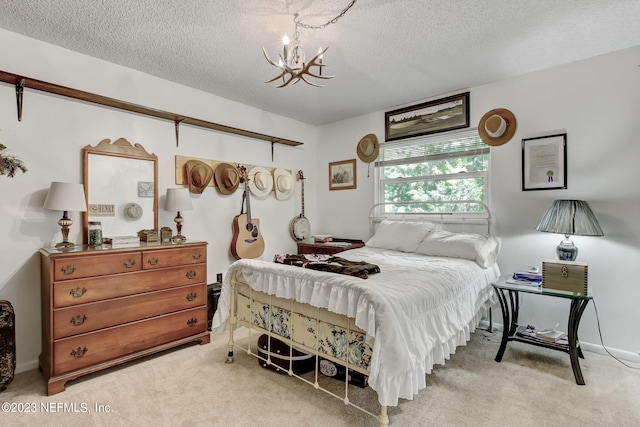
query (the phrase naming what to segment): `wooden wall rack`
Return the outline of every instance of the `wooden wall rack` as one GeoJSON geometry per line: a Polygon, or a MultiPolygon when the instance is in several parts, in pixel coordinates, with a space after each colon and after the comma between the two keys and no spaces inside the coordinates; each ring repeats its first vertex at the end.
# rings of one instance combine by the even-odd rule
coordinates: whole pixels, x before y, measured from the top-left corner
{"type": "Polygon", "coordinates": [[[176,131],[176,141],[178,145],[179,124],[186,124],[241,136],[270,142],[272,146],[272,157],[274,144],[280,144],[292,146],[298,146],[304,143],[245,130],[190,117],[151,108],[100,95],[21,76],[0,70],[0,81],[13,84],[16,88],[16,97],[18,113],[18,120],[21,121],[22,116],[24,87],[96,104],[136,113],[172,121],[174,122],[176,131]]]}

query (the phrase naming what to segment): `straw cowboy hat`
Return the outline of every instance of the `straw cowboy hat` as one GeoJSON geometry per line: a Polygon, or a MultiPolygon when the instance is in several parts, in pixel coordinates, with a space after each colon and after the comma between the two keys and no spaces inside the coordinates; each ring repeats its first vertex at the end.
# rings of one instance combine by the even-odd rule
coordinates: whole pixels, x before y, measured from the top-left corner
{"type": "Polygon", "coordinates": [[[249,189],[254,195],[258,197],[262,197],[268,194],[273,188],[273,178],[270,172],[266,168],[259,166],[255,166],[250,170],[248,174],[249,180],[249,189]]]}
{"type": "Polygon", "coordinates": [[[212,168],[207,164],[198,160],[188,160],[185,165],[186,172],[189,185],[189,191],[192,193],[201,194],[213,177],[214,172],[212,168]]]}
{"type": "Polygon", "coordinates": [[[294,186],[294,181],[291,173],[286,170],[281,168],[274,169],[274,185],[276,198],[280,200],[285,200],[289,198],[293,194],[294,186]]]}
{"type": "Polygon", "coordinates": [[[478,131],[481,138],[485,143],[491,146],[498,146],[506,143],[512,138],[516,130],[516,118],[512,112],[503,108],[498,108],[487,112],[481,119],[478,126],[478,131]]]}
{"type": "Polygon", "coordinates": [[[231,194],[236,191],[239,185],[240,179],[239,173],[236,167],[229,163],[220,163],[216,168],[214,174],[215,182],[219,192],[222,194],[231,194]]]}
{"type": "Polygon", "coordinates": [[[378,140],[375,134],[367,134],[358,142],[357,149],[357,154],[360,159],[361,160],[366,163],[370,163],[374,161],[378,156],[379,150],[379,145],[378,140]]]}

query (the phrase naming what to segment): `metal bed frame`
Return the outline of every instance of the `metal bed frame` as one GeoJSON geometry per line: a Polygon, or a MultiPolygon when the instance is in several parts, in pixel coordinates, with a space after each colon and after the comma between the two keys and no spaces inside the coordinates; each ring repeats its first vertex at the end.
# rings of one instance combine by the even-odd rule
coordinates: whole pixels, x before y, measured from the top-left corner
{"type": "MultiPolygon", "coordinates": [[[[253,323],[253,305],[251,305],[249,321],[238,319],[238,287],[244,280],[239,272],[233,271],[231,281],[231,296],[230,305],[228,353],[226,363],[233,363],[234,348],[236,344],[234,340],[234,330],[239,326],[246,326],[249,330],[249,338],[245,347],[238,345],[238,347],[269,365],[273,365],[276,369],[285,371],[288,375],[296,378],[342,401],[346,405],[352,406],[377,419],[380,426],[389,426],[389,418],[387,412],[387,406],[381,404],[378,415],[352,401],[349,396],[349,371],[356,371],[368,376],[369,371],[349,363],[348,353],[345,361],[319,351],[319,338],[317,333],[314,348],[306,346],[294,341],[294,333],[289,333],[289,338],[285,338],[273,332],[271,322],[266,329],[253,323]],[[319,380],[319,358],[327,359],[344,367],[345,374],[344,381],[344,395],[339,395],[321,386],[319,380]],[[293,348],[315,356],[316,362],[314,371],[311,379],[294,373],[293,364],[293,348]],[[283,369],[273,363],[270,356],[271,338],[275,338],[288,344],[290,349],[290,359],[288,369],[283,369]],[[268,344],[267,358],[263,357],[251,348],[253,332],[257,335],[265,334],[269,337],[268,344]]],[[[391,220],[431,221],[432,218],[437,218],[440,224],[452,224],[466,229],[479,226],[486,227],[486,232],[490,232],[491,221],[492,217],[488,208],[484,203],[477,201],[461,201],[455,202],[437,201],[430,202],[378,203],[372,207],[369,214],[370,228],[370,234],[373,235],[376,224],[386,219],[391,220]],[[388,205],[444,205],[458,203],[481,205],[483,209],[483,213],[431,212],[385,212],[384,207],[388,205]]],[[[290,307],[280,307],[290,312],[290,319],[299,312],[296,308],[297,305],[311,306],[292,300],[286,300],[290,307]]],[[[251,302],[253,292],[269,299],[269,309],[279,308],[271,302],[275,297],[251,289],[248,296],[251,302]]],[[[323,308],[311,307],[316,311],[315,321],[317,325],[322,319],[321,313],[329,311],[323,308]]],[[[351,332],[350,326],[354,319],[341,315],[346,319],[347,331],[349,337],[351,332]]]]}

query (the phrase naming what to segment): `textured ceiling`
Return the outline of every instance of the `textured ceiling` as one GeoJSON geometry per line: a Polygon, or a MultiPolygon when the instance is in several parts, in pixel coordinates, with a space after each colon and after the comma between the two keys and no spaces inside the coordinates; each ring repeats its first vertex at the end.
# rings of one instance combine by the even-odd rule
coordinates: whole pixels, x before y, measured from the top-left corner
{"type": "Polygon", "coordinates": [[[280,52],[283,32],[292,35],[294,29],[293,14],[298,12],[303,23],[321,26],[348,5],[349,0],[254,0],[232,1],[204,0],[1,0],[0,5],[0,28],[21,34],[265,110],[315,125],[323,124],[416,101],[630,47],[640,45],[640,0],[360,0],[336,23],[321,30],[300,29],[300,39],[309,59],[321,45],[330,47],[324,57],[325,73],[337,75],[334,79],[321,81],[322,88],[312,87],[303,82],[280,89],[273,83],[263,83],[277,75],[275,68],[267,63],[262,52],[263,46],[272,59],[280,52]]]}

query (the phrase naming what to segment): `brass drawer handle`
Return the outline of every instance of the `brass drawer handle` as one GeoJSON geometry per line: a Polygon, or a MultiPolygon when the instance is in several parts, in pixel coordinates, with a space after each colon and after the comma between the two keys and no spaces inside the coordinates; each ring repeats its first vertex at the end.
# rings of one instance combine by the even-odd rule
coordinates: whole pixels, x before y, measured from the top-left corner
{"type": "Polygon", "coordinates": [[[186,299],[189,301],[194,301],[197,297],[197,293],[193,292],[188,294],[187,293],[186,299]]]}
{"type": "Polygon", "coordinates": [[[197,318],[191,318],[186,322],[188,326],[192,327],[196,325],[198,321],[197,318]]]}
{"type": "Polygon", "coordinates": [[[200,252],[196,252],[198,253],[193,253],[192,256],[193,259],[196,260],[200,259],[202,255],[201,254],[200,252]]]}
{"type": "Polygon", "coordinates": [[[87,319],[87,316],[85,315],[77,315],[79,316],[72,317],[70,321],[74,326],[79,326],[83,324],[87,319]]]}
{"type": "Polygon", "coordinates": [[[83,288],[78,287],[75,289],[71,289],[69,293],[69,294],[73,296],[71,297],[78,298],[82,296],[86,293],[87,289],[83,287],[83,288]]]}
{"type": "Polygon", "coordinates": [[[151,257],[150,259],[149,257],[148,263],[151,265],[157,265],[159,261],[159,258],[157,257],[151,257]]]}
{"type": "Polygon", "coordinates": [[[193,279],[197,276],[197,272],[193,271],[190,271],[186,273],[186,277],[189,279],[193,279]]]}
{"type": "Polygon", "coordinates": [[[84,356],[88,350],[89,349],[85,346],[84,348],[78,347],[77,349],[73,349],[70,354],[72,356],[75,358],[79,358],[84,356]]]}
{"type": "Polygon", "coordinates": [[[128,260],[124,262],[124,266],[127,268],[131,268],[136,264],[135,260],[131,259],[128,260]]]}
{"type": "Polygon", "coordinates": [[[65,275],[69,275],[74,273],[75,272],[77,268],[76,267],[72,265],[67,265],[69,266],[63,267],[62,266],[61,270],[65,275]]]}

